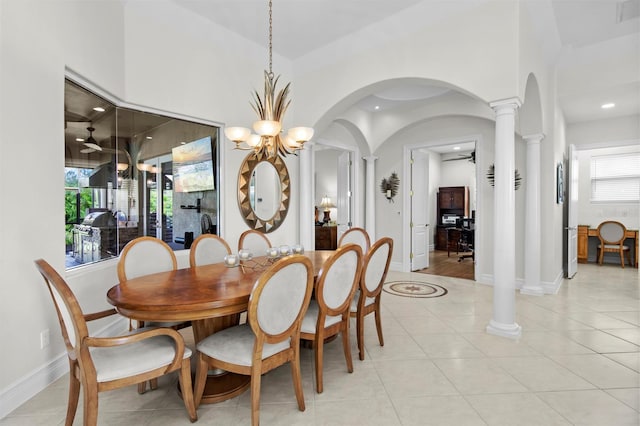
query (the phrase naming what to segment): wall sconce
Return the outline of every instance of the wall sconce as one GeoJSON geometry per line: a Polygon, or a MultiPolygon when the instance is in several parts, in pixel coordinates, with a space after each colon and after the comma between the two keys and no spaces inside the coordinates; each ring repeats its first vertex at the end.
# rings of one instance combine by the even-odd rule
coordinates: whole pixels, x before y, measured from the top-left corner
{"type": "Polygon", "coordinates": [[[392,172],[389,178],[383,178],[380,187],[381,191],[390,202],[394,202],[393,198],[397,195],[399,184],[399,180],[398,176],[396,172],[392,172]]]}

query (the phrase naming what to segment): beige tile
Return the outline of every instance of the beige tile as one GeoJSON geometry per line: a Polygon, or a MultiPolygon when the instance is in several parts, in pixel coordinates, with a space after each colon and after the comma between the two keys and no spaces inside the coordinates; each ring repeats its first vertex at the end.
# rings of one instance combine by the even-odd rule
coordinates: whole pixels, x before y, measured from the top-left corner
{"type": "Polygon", "coordinates": [[[461,394],[465,395],[474,394],[520,392],[527,392],[526,387],[521,384],[492,360],[480,358],[472,358],[468,359],[438,359],[433,361],[461,394]]]}
{"type": "Polygon", "coordinates": [[[439,333],[437,334],[431,333],[429,334],[422,334],[414,335],[414,339],[417,343],[429,357],[433,359],[438,358],[460,358],[483,357],[486,356],[465,339],[457,334],[453,333],[439,333]]]}
{"type": "Polygon", "coordinates": [[[538,393],[537,396],[553,408],[561,415],[573,424],[586,426],[590,425],[597,426],[611,425],[622,426],[636,426],[639,424],[640,414],[636,411],[605,392],[600,390],[587,390],[585,391],[573,391],[551,392],[538,393]]]}
{"type": "Polygon", "coordinates": [[[566,335],[571,339],[598,353],[629,352],[635,352],[640,351],[640,347],[636,345],[619,338],[603,332],[599,330],[571,330],[566,331],[566,335]]]}
{"type": "Polygon", "coordinates": [[[413,317],[409,316],[398,318],[402,320],[402,325],[409,335],[428,333],[442,333],[453,332],[454,330],[444,322],[433,315],[426,317],[422,316],[418,317],[413,317]]]}
{"type": "Polygon", "coordinates": [[[492,357],[517,356],[530,356],[539,355],[539,353],[522,341],[518,340],[509,339],[485,333],[462,333],[461,335],[474,346],[487,356],[492,357]]]}
{"type": "Polygon", "coordinates": [[[393,403],[403,426],[409,426],[413,425],[418,426],[455,426],[466,425],[464,426],[487,425],[478,414],[462,396],[423,396],[421,397],[406,397],[398,399],[394,399],[393,403]]]}
{"type": "Polygon", "coordinates": [[[627,388],[623,389],[610,389],[604,390],[615,398],[629,406],[637,411],[640,411],[640,388],[627,388]]]}
{"type": "Polygon", "coordinates": [[[629,323],[627,322],[616,319],[604,314],[596,312],[576,312],[568,314],[568,317],[597,329],[608,329],[629,328],[629,323]]]}
{"type": "Polygon", "coordinates": [[[385,360],[394,359],[396,360],[418,358],[427,358],[427,356],[411,336],[391,335],[389,336],[385,336],[385,346],[381,347],[376,338],[376,340],[369,339],[364,341],[367,352],[367,356],[374,360],[385,360]]]}
{"type": "Polygon", "coordinates": [[[551,356],[552,359],[581,377],[600,388],[608,388],[637,387],[640,382],[640,375],[636,372],[602,355],[596,354],[592,355],[565,355],[551,356]]]}
{"type": "Polygon", "coordinates": [[[414,360],[403,360],[402,362],[388,361],[378,361],[374,362],[375,368],[386,391],[394,400],[404,397],[442,395],[453,395],[458,393],[452,384],[438,368],[434,365],[432,361],[424,359],[418,359],[414,360]]]}
{"type": "MultiPolygon", "coordinates": [[[[612,329],[607,329],[601,330],[606,333],[622,339],[626,341],[634,344],[640,346],[640,328],[634,328],[612,329]]],[[[626,326],[629,327],[629,325],[626,326]]]]}
{"type": "Polygon", "coordinates": [[[496,363],[529,389],[533,391],[572,390],[587,389],[593,389],[595,386],[557,363],[545,357],[511,357],[496,359],[496,363]]]}
{"type": "Polygon", "coordinates": [[[640,312],[637,310],[633,311],[613,312],[605,312],[604,314],[613,318],[621,320],[636,326],[640,326],[640,312]]]}
{"type": "Polygon", "coordinates": [[[622,353],[608,354],[604,354],[607,358],[611,359],[635,371],[636,372],[640,373],[640,355],[639,351],[634,353],[622,353]]]}
{"type": "Polygon", "coordinates": [[[566,336],[561,334],[548,331],[535,331],[525,330],[522,335],[521,341],[540,353],[545,355],[560,354],[580,354],[595,353],[592,350],[572,340],[566,336]]]}
{"type": "Polygon", "coordinates": [[[489,425],[501,425],[508,426],[512,425],[527,426],[536,426],[543,425],[547,426],[558,425],[572,425],[553,409],[534,394],[528,393],[516,394],[472,395],[466,397],[467,400],[480,415],[485,422],[489,425]]]}
{"type": "Polygon", "coordinates": [[[391,402],[385,398],[374,398],[365,400],[333,401],[332,403],[317,401],[315,405],[315,419],[307,424],[313,424],[317,426],[330,425],[351,425],[392,426],[401,424],[391,402]]]}

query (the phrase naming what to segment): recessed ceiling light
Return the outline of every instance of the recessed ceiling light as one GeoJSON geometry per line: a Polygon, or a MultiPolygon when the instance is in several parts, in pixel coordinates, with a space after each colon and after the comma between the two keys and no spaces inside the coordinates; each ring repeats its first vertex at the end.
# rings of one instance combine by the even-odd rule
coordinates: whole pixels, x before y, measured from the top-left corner
{"type": "Polygon", "coordinates": [[[454,149],[452,150],[456,151],[462,149],[458,146],[456,146],[452,148],[454,149]]]}
{"type": "Polygon", "coordinates": [[[606,103],[600,106],[602,107],[600,108],[605,109],[609,109],[615,107],[615,104],[613,103],[606,103]]]}
{"type": "Polygon", "coordinates": [[[380,108],[379,104],[378,106],[377,104],[375,107],[374,105],[374,110],[379,110],[380,108]]]}
{"type": "Polygon", "coordinates": [[[146,136],[146,139],[151,140],[154,138],[150,136],[146,136]]]}
{"type": "Polygon", "coordinates": [[[82,138],[76,138],[75,140],[78,142],[83,142],[86,140],[82,138]]]}
{"type": "Polygon", "coordinates": [[[185,145],[187,143],[183,141],[182,140],[181,145],[185,145]]]}
{"type": "Polygon", "coordinates": [[[99,112],[104,112],[105,110],[104,108],[100,107],[94,107],[93,110],[99,112]]]}

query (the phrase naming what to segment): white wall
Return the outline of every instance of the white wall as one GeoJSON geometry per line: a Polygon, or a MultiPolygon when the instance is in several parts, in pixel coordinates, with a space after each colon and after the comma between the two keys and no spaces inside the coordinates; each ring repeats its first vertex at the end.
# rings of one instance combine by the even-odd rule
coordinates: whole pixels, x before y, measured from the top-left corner
{"type": "Polygon", "coordinates": [[[606,220],[616,220],[622,223],[629,229],[639,229],[640,225],[640,203],[636,202],[618,203],[594,203],[590,202],[591,188],[590,164],[592,156],[607,155],[611,155],[634,152],[640,152],[640,145],[614,148],[604,148],[578,151],[579,168],[578,201],[578,223],[582,225],[588,225],[594,228],[600,223],[606,220]]]}
{"type": "MultiPolygon", "coordinates": [[[[0,416],[28,396],[28,391],[45,385],[50,365],[65,355],[52,305],[32,262],[36,258],[46,258],[58,271],[64,271],[63,132],[64,75],[66,66],[119,99],[134,104],[225,124],[247,125],[256,118],[248,103],[252,89],[262,87],[265,49],[175,6],[170,0],[157,0],[152,2],[4,0],[0,4],[0,181],[5,182],[0,188],[0,266],[4,275],[0,286],[1,322],[0,339],[13,345],[11,351],[4,350],[0,372],[0,416]],[[51,346],[40,350],[40,331],[51,331],[51,346]],[[25,390],[26,381],[34,386],[25,390]]],[[[314,126],[362,87],[389,79],[414,77],[444,82],[462,88],[485,102],[511,97],[519,93],[518,48],[518,8],[516,2],[490,1],[468,7],[466,2],[447,2],[441,6],[456,16],[439,18],[433,27],[418,25],[416,30],[405,32],[405,19],[422,22],[431,19],[427,1],[407,10],[397,21],[383,23],[387,31],[371,28],[338,44],[312,53],[293,64],[275,56],[276,72],[283,74],[282,81],[292,80],[294,99],[286,121],[314,126]]],[[[381,124],[369,125],[364,134],[369,145],[377,148],[376,183],[393,171],[401,172],[401,146],[410,142],[439,140],[469,133],[479,133],[485,142],[479,149],[483,170],[493,158],[493,122],[460,118],[437,120],[415,132],[388,137],[381,124]]],[[[245,153],[232,150],[229,143],[221,153],[221,231],[232,247],[246,226],[238,213],[236,195],[237,172],[245,153]]],[[[88,310],[107,306],[104,290],[115,283],[113,261],[97,267],[86,267],[66,276],[81,299],[80,304],[88,310]]],[[[268,237],[276,245],[298,240],[299,208],[299,188],[298,157],[286,158],[292,185],[291,208],[283,225],[268,237]]],[[[377,234],[390,236],[401,246],[401,198],[391,204],[376,190],[377,234]]],[[[481,225],[490,237],[493,203],[487,182],[478,182],[478,187],[489,194],[482,202],[481,225]]],[[[543,167],[552,170],[565,149],[552,135],[549,148],[543,148],[543,167]]],[[[550,206],[543,201],[543,209],[553,210],[543,218],[543,229],[560,229],[562,207],[550,206]]],[[[491,240],[486,237],[480,249],[486,257],[478,262],[481,272],[491,274],[491,240]]],[[[543,190],[554,187],[543,170],[543,190]]],[[[563,131],[553,123],[546,135],[563,131]]],[[[551,100],[544,106],[556,110],[551,100]]],[[[394,250],[394,258],[402,255],[401,250],[394,250]]],[[[518,156],[515,166],[523,170],[518,156]]],[[[553,88],[542,87],[551,94],[553,88]]]]}

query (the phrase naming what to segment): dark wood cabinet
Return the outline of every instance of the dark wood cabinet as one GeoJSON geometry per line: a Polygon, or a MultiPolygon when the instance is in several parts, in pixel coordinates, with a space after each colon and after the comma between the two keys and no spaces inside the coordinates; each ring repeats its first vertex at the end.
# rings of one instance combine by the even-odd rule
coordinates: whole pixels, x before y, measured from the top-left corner
{"type": "Polygon", "coordinates": [[[440,187],[438,194],[438,207],[439,221],[441,221],[442,214],[456,214],[462,217],[468,217],[469,213],[469,192],[468,187],[464,186],[458,187],[440,187]]]}
{"type": "Polygon", "coordinates": [[[337,226],[315,226],[315,250],[333,250],[337,249],[337,226]]]}
{"type": "Polygon", "coordinates": [[[438,225],[436,228],[435,249],[438,250],[447,250],[447,230],[448,226],[442,225],[438,225]]]}
{"type": "Polygon", "coordinates": [[[437,223],[435,239],[435,249],[440,250],[447,250],[447,227],[455,227],[455,223],[446,224],[442,222],[443,215],[454,215],[460,218],[469,217],[469,189],[465,186],[459,186],[455,187],[440,187],[437,196],[437,223]]]}

